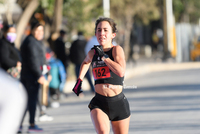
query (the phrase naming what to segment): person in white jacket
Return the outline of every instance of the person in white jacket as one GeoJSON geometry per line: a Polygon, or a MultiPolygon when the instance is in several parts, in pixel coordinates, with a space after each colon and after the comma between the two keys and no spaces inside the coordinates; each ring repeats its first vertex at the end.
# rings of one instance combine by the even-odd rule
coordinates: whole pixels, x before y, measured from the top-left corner
{"type": "Polygon", "coordinates": [[[7,73],[2,69],[0,69],[0,86],[1,84],[0,91],[0,134],[16,134],[20,125],[27,103],[27,95],[23,86],[19,81],[13,78],[7,73]]]}

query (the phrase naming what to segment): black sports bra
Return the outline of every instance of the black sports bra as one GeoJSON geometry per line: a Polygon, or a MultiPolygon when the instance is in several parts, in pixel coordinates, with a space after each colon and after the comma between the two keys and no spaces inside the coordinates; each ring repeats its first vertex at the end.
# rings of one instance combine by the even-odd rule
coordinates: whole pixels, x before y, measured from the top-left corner
{"type": "MultiPolygon", "coordinates": [[[[109,69],[107,65],[106,65],[104,61],[101,60],[101,57],[96,54],[93,56],[92,63],[93,70],[92,70],[95,81],[95,85],[98,84],[102,84],[104,83],[116,85],[123,85],[124,79],[124,77],[121,77],[117,75],[109,69]]],[[[109,57],[110,59],[114,61],[114,59],[112,55],[113,46],[109,51],[105,52],[109,57]]]]}

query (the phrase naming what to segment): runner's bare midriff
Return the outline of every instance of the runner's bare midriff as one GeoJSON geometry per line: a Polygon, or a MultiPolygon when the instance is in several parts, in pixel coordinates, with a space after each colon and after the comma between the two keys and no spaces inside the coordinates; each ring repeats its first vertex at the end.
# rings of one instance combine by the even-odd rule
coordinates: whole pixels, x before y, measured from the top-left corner
{"type": "Polygon", "coordinates": [[[115,96],[121,93],[123,88],[123,86],[119,85],[105,84],[106,83],[102,84],[96,84],[95,87],[95,92],[104,96],[110,97],[115,96]]]}

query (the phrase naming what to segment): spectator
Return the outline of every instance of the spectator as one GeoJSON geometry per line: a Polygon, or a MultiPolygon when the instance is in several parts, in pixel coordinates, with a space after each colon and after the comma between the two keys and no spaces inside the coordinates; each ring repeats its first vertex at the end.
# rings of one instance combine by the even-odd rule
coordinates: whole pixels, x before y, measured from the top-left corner
{"type": "MultiPolygon", "coordinates": [[[[39,132],[43,131],[43,129],[38,127],[35,123],[35,115],[37,102],[39,89],[40,89],[40,84],[44,84],[48,82],[42,74],[42,69],[40,68],[44,66],[45,57],[44,52],[42,47],[43,45],[41,40],[43,39],[44,33],[44,29],[43,25],[37,22],[31,24],[31,34],[25,38],[25,39],[21,46],[22,66],[21,77],[21,81],[25,87],[27,91],[28,95],[28,105],[27,109],[29,112],[30,117],[29,120],[30,125],[28,129],[28,132],[39,132]]],[[[22,121],[19,132],[21,132],[23,120],[22,121]]]]}
{"type": "Polygon", "coordinates": [[[60,59],[65,67],[66,70],[68,65],[67,59],[67,56],[65,50],[65,44],[63,40],[66,33],[65,31],[61,30],[60,32],[60,36],[56,39],[54,43],[54,47],[55,53],[58,59],[60,59]]]}
{"type": "Polygon", "coordinates": [[[159,42],[159,38],[157,34],[157,30],[155,29],[152,34],[152,47],[153,51],[157,51],[157,49],[159,42]]]}
{"type": "Polygon", "coordinates": [[[91,49],[93,47],[95,46],[93,45],[99,45],[98,41],[97,40],[96,36],[93,36],[87,43],[85,48],[85,52],[86,56],[87,54],[91,49]]]}
{"type": "Polygon", "coordinates": [[[5,25],[3,29],[4,33],[2,39],[0,41],[0,64],[3,69],[8,72],[14,77],[19,79],[20,75],[21,67],[20,56],[19,52],[15,47],[14,40],[15,42],[16,36],[16,30],[14,26],[15,25],[5,25]]]}
{"type": "MultiPolygon", "coordinates": [[[[70,58],[71,62],[75,64],[75,70],[76,76],[78,79],[79,73],[79,72],[81,65],[84,60],[86,55],[84,49],[85,51],[85,48],[87,41],[84,37],[82,32],[78,32],[78,36],[77,40],[74,41],[71,46],[70,51],[70,58]]],[[[91,90],[94,94],[94,88],[91,78],[90,74],[90,70],[88,70],[86,74],[86,77],[90,85],[91,90]]]]}
{"type": "MultiPolygon", "coordinates": [[[[54,53],[54,52],[49,49],[48,49],[46,54],[46,58],[51,68],[50,73],[52,77],[52,81],[51,79],[49,86],[50,91],[50,95],[51,95],[53,100],[57,100],[58,101],[60,99],[60,95],[63,94],[63,91],[66,79],[66,73],[65,68],[62,62],[58,59],[56,57],[54,53]]],[[[58,107],[59,107],[59,103],[57,102],[56,101],[51,103],[51,106],[55,108],[58,107]]]]}
{"type": "Polygon", "coordinates": [[[21,83],[18,81],[9,76],[3,69],[0,69],[0,86],[1,84],[0,93],[0,134],[13,134],[17,133],[21,120],[23,116],[24,111],[26,107],[27,97],[25,90],[21,83]]]}

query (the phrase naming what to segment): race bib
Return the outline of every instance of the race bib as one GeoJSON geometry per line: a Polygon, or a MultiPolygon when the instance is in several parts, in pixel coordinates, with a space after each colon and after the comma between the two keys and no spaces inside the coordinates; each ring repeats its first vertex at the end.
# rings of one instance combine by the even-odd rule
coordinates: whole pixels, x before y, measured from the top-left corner
{"type": "Polygon", "coordinates": [[[108,67],[109,66],[102,66],[104,67],[99,67],[93,68],[92,72],[93,70],[93,75],[95,80],[99,79],[110,78],[111,76],[110,71],[108,67]]]}

